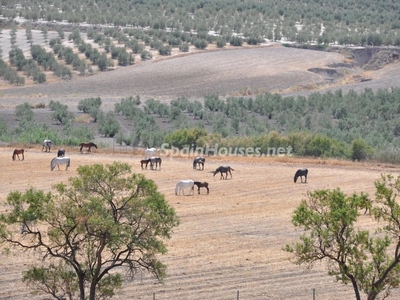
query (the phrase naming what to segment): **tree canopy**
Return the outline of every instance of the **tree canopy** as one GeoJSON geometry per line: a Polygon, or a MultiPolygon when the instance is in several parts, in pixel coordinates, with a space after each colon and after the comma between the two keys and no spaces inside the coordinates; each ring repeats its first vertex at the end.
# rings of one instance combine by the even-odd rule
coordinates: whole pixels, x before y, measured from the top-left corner
{"type": "Polygon", "coordinates": [[[320,190],[309,192],[294,213],[292,220],[293,225],[304,231],[300,236],[300,241],[290,245],[285,245],[284,250],[294,254],[294,263],[301,265],[307,265],[310,269],[316,261],[327,261],[330,276],[335,276],[337,281],[353,285],[356,300],[361,300],[361,291],[368,295],[368,300],[377,299],[378,295],[388,296],[392,288],[397,288],[400,283],[400,225],[400,207],[397,196],[400,190],[400,176],[395,178],[391,175],[382,175],[380,179],[375,181],[376,193],[373,201],[364,193],[347,196],[340,189],[330,190],[320,190]],[[372,226],[364,230],[361,222],[364,218],[369,218],[372,226]]]}
{"type": "Polygon", "coordinates": [[[107,299],[113,296],[116,289],[122,287],[123,277],[119,270],[133,277],[139,272],[149,272],[160,280],[164,279],[166,267],[157,256],[167,252],[164,240],[171,237],[172,229],[179,224],[179,220],[173,208],[169,206],[153,181],[147,179],[141,174],[131,173],[130,165],[115,162],[110,165],[97,164],[90,166],[85,165],[77,167],[78,175],[69,179],[67,184],[61,183],[54,186],[56,192],[46,192],[32,188],[23,193],[16,191],[11,192],[7,198],[8,212],[3,213],[0,218],[0,238],[3,246],[10,247],[11,251],[16,248],[39,253],[41,259],[23,273],[23,280],[35,291],[47,294],[56,299],[107,299]],[[15,229],[21,224],[21,234],[15,229]]]}

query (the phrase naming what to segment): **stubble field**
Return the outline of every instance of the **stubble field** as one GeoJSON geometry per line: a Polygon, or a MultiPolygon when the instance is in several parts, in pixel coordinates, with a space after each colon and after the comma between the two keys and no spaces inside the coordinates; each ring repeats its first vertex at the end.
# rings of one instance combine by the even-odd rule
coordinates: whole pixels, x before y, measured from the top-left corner
{"type": "MultiPolygon", "coordinates": [[[[343,286],[327,275],[326,264],[318,264],[310,271],[289,262],[289,255],[281,250],[285,244],[294,242],[299,234],[291,224],[292,213],[308,191],[319,189],[331,189],[339,187],[348,194],[363,191],[374,195],[374,181],[383,173],[399,174],[400,167],[358,163],[303,160],[291,158],[207,157],[204,171],[192,170],[192,158],[186,157],[179,158],[163,157],[162,170],[141,170],[139,161],[143,157],[139,154],[95,150],[92,154],[81,154],[77,148],[67,149],[67,154],[71,159],[71,169],[50,171],[50,161],[56,154],[54,149],[51,153],[41,152],[41,147],[28,148],[24,161],[11,161],[12,148],[0,148],[1,171],[0,176],[0,198],[3,205],[9,192],[15,190],[24,191],[31,187],[47,191],[56,183],[66,182],[68,178],[77,175],[76,168],[83,164],[125,162],[132,166],[132,170],[154,180],[170,205],[174,207],[181,221],[180,226],[175,229],[171,240],[167,242],[169,252],[160,258],[168,265],[168,276],[162,286],[146,274],[137,274],[135,281],[126,281],[123,288],[114,299],[155,299],[193,300],[202,299],[237,299],[238,293],[240,299],[312,299],[313,288],[318,299],[353,299],[354,295],[351,286],[343,286]],[[175,183],[181,179],[190,179],[210,182],[210,195],[201,190],[200,196],[195,192],[194,196],[176,196],[174,192],[175,183]],[[209,172],[221,165],[229,165],[234,169],[232,179],[220,180],[218,175],[214,177],[209,172]],[[309,167],[308,183],[293,183],[294,172],[301,167],[309,167]]],[[[21,271],[27,268],[38,257],[34,254],[14,253],[8,256],[2,253],[0,261],[1,279],[0,299],[44,299],[44,296],[32,296],[21,281],[21,271]]],[[[400,297],[400,291],[396,291],[390,300],[400,297]]],[[[367,217],[361,217],[365,226],[369,224],[367,217]]],[[[1,204],[1,212],[6,209],[1,204]]]]}

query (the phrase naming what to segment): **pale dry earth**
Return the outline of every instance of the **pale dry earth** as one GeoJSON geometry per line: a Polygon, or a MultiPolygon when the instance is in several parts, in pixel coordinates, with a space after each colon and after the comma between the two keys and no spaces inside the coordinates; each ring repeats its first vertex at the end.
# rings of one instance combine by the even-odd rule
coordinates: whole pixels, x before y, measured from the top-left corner
{"type": "MultiPolygon", "coordinates": [[[[325,263],[318,264],[310,271],[289,262],[289,255],[281,250],[285,244],[294,242],[300,233],[295,230],[291,223],[292,213],[308,191],[319,189],[332,189],[340,187],[346,193],[366,191],[373,197],[375,180],[383,173],[399,174],[400,167],[396,166],[335,161],[297,159],[288,157],[275,158],[267,157],[207,157],[204,171],[192,170],[192,157],[165,157],[161,154],[163,160],[162,169],[157,171],[141,170],[139,162],[143,155],[128,151],[94,150],[92,154],[81,154],[78,148],[67,148],[67,154],[71,159],[71,169],[50,171],[50,161],[55,155],[55,149],[50,153],[41,152],[41,147],[28,148],[24,161],[11,160],[13,148],[0,148],[0,212],[5,210],[4,203],[9,192],[15,190],[24,191],[31,187],[47,191],[56,183],[67,182],[68,178],[77,175],[76,169],[79,165],[99,163],[125,162],[132,166],[132,170],[154,180],[170,205],[174,207],[182,223],[174,231],[171,240],[167,241],[169,252],[160,258],[168,267],[168,276],[163,285],[144,274],[138,274],[134,281],[126,281],[123,288],[114,299],[160,299],[183,300],[214,299],[225,300],[238,298],[251,300],[274,299],[313,299],[313,288],[317,299],[354,299],[353,288],[335,282],[334,278],[328,277],[325,263]],[[210,194],[206,195],[204,190],[191,196],[175,196],[174,191],[175,183],[181,179],[191,179],[210,182],[210,194]],[[234,170],[232,179],[222,180],[208,173],[220,165],[230,165],[234,170]],[[309,167],[308,183],[293,183],[293,175],[299,167],[309,167]]],[[[18,300],[29,299],[45,299],[45,297],[31,295],[21,281],[21,272],[37,259],[36,254],[14,253],[8,256],[0,253],[0,299],[18,300]]],[[[396,290],[389,299],[400,299],[400,290],[396,290]]],[[[370,222],[366,216],[361,216],[363,226],[369,226],[370,222]]]]}

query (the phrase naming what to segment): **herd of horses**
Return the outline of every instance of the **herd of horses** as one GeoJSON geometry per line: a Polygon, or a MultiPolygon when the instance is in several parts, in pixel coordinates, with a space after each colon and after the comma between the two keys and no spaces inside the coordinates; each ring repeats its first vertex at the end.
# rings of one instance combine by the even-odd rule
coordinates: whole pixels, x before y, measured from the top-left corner
{"type": "MultiPolygon", "coordinates": [[[[50,170],[53,171],[56,166],[57,166],[60,171],[60,165],[66,164],[66,169],[67,171],[69,166],[70,168],[70,158],[65,156],[66,152],[65,149],[61,148],[63,149],[58,149],[57,153],[57,157],[53,158],[50,163],[50,170]]],[[[91,149],[92,147],[98,149],[97,145],[91,142],[84,142],[79,145],[80,149],[80,152],[83,153],[83,148],[87,148],[87,153],[91,153],[91,149]]],[[[21,160],[20,155],[22,156],[22,160],[24,160],[25,159],[24,154],[26,151],[25,149],[15,149],[12,156],[12,160],[16,160],[17,157],[20,161],[21,160]]],[[[51,140],[47,139],[43,141],[42,146],[42,151],[51,153],[52,142],[51,140]]]]}
{"type": "MultiPolygon", "coordinates": [[[[200,188],[205,188],[209,195],[209,184],[205,181],[196,181],[189,179],[191,180],[181,180],[177,182],[175,189],[175,194],[180,195],[181,191],[184,196],[185,194],[185,189],[189,189],[189,195],[194,195],[194,186],[197,186],[198,194],[200,194],[200,188]]],[[[140,161],[141,167],[142,169],[147,168],[150,163],[150,170],[161,170],[162,159],[158,156],[156,156],[157,148],[149,148],[145,150],[145,158],[140,161]]],[[[50,166],[51,172],[57,166],[60,171],[60,165],[66,164],[66,171],[70,165],[70,158],[65,156],[65,149],[59,149],[57,152],[57,157],[54,157],[51,161],[50,166]]],[[[233,168],[229,166],[219,166],[216,170],[209,172],[212,173],[214,178],[216,174],[220,173],[220,179],[228,179],[228,174],[230,175],[230,179],[232,179],[232,174],[233,168]]],[[[204,171],[205,158],[201,156],[196,156],[193,161],[193,169],[204,171]]],[[[294,182],[295,184],[300,176],[302,184],[304,176],[304,183],[307,183],[308,169],[304,168],[296,171],[294,178],[294,182]]],[[[91,147],[98,149],[97,145],[91,142],[84,142],[79,145],[81,154],[84,147],[87,148],[87,153],[91,153],[91,147]]],[[[21,149],[15,149],[12,156],[12,160],[16,160],[17,156],[20,161],[20,154],[24,161],[24,153],[27,150],[21,149]]],[[[52,141],[45,139],[42,145],[42,151],[49,152],[51,151],[52,141]]]]}

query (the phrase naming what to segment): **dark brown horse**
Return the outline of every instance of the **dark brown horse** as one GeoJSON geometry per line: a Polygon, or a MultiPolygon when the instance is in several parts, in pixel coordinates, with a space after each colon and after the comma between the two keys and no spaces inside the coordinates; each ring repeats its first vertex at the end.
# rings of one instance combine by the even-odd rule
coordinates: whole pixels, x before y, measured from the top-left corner
{"type": "Polygon", "coordinates": [[[20,154],[22,155],[22,160],[24,160],[24,154],[25,150],[23,149],[15,149],[12,156],[12,160],[15,160],[16,159],[16,155],[20,161],[19,153],[20,154]]]}
{"type": "Polygon", "coordinates": [[[150,163],[150,159],[145,159],[140,161],[142,170],[143,169],[145,165],[146,170],[149,163],[150,163]]]}
{"type": "Polygon", "coordinates": [[[220,166],[214,171],[212,172],[214,177],[217,173],[220,173],[221,175],[220,179],[228,179],[227,178],[229,172],[231,179],[232,177],[232,173],[230,172],[235,170],[229,166],[220,166]],[[225,177],[223,176],[224,172],[226,174],[225,177]]]}
{"type": "Polygon", "coordinates": [[[304,168],[302,169],[298,169],[295,174],[294,178],[294,182],[295,184],[299,176],[301,178],[301,182],[303,182],[303,175],[305,178],[305,184],[307,181],[308,169],[304,168]]]}
{"type": "Polygon", "coordinates": [[[201,187],[205,187],[207,190],[207,194],[209,194],[209,189],[208,185],[210,185],[206,182],[202,182],[194,181],[194,186],[195,184],[198,188],[198,194],[200,194],[200,189],[201,187]]]}
{"type": "Polygon", "coordinates": [[[97,145],[91,142],[86,142],[82,143],[78,146],[80,146],[80,151],[81,153],[83,148],[88,148],[87,153],[90,153],[91,152],[91,148],[93,147],[97,149],[98,149],[97,145]]]}
{"type": "Polygon", "coordinates": [[[199,170],[204,170],[205,158],[203,157],[195,157],[193,163],[193,169],[197,169],[197,165],[199,168],[199,170]]]}

